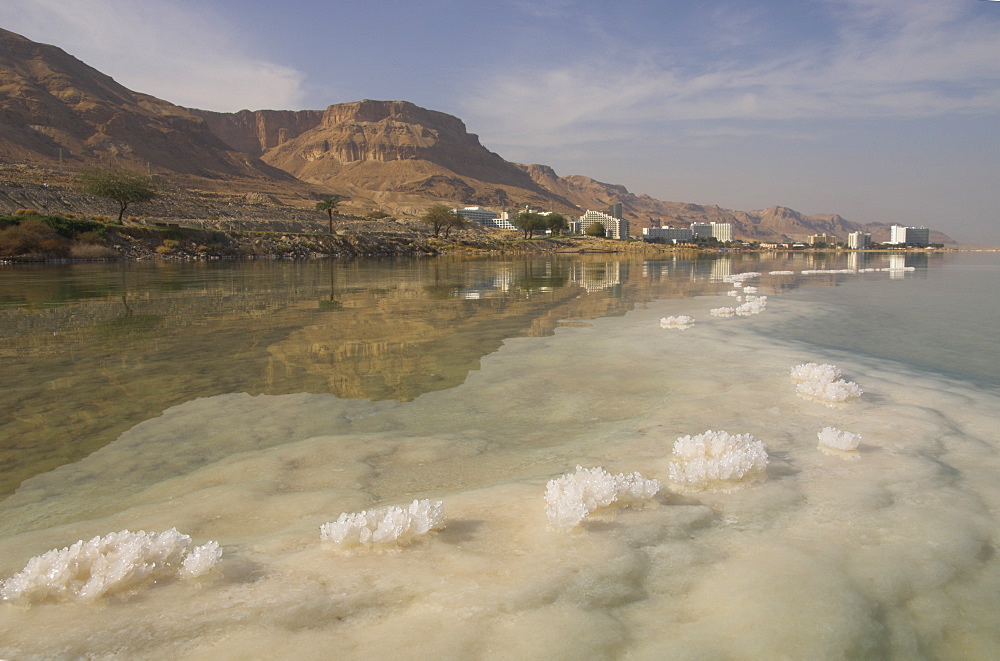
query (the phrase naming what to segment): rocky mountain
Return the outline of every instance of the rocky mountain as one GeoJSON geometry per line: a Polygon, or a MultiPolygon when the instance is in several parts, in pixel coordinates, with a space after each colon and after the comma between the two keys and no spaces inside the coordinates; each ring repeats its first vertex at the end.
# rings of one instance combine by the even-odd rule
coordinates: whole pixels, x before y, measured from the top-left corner
{"type": "MultiPolygon", "coordinates": [[[[58,165],[63,173],[98,163],[124,163],[170,177],[181,184],[214,191],[249,192],[309,210],[320,195],[346,195],[345,209],[358,214],[377,208],[401,215],[417,215],[433,202],[505,209],[527,205],[571,215],[621,202],[633,236],[640,236],[642,228],[669,224],[683,227],[694,221],[731,222],[738,238],[785,241],[825,232],[841,239],[854,229],[867,229],[877,241],[889,236],[886,225],[859,225],[834,214],[806,215],[778,205],[762,211],[737,211],[709,206],[659,200],[580,175],[558,176],[549,166],[512,164],[483,146],[459,118],[402,101],[362,101],[332,105],[324,110],[214,112],[185,108],[128,89],[56,47],[35,42],[0,29],[0,160],[8,165],[58,165]]],[[[951,241],[938,233],[931,240],[951,241]]]]}
{"type": "Polygon", "coordinates": [[[506,207],[524,203],[567,212],[576,211],[574,204],[533,181],[524,171],[485,148],[457,117],[425,109],[405,101],[363,101],[331,105],[324,111],[242,111],[238,113],[221,113],[193,110],[215,133],[234,149],[239,149],[322,189],[356,198],[361,197],[384,206],[421,208],[429,201],[506,207]]]}
{"type": "Polygon", "coordinates": [[[54,46],[34,42],[14,33],[0,29],[0,158],[9,163],[26,162],[48,164],[64,163],[70,167],[112,162],[128,163],[155,171],[177,173],[207,178],[249,178],[294,181],[287,174],[227,145],[209,129],[201,118],[182,108],[151,96],[134,92],[54,46]]]}

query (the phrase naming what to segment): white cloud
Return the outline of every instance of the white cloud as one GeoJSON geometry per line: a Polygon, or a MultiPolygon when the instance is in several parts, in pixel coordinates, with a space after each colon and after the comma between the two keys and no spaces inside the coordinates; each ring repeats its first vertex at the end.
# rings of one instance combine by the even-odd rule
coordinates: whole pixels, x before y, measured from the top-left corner
{"type": "Polygon", "coordinates": [[[32,40],[54,44],[133,90],[149,94],[180,105],[212,110],[233,111],[245,108],[298,109],[303,96],[304,74],[292,68],[262,59],[250,53],[221,18],[203,7],[186,7],[161,0],[72,0],[5,0],[0,6],[0,24],[32,40]]]}
{"type": "Polygon", "coordinates": [[[911,118],[957,113],[997,113],[1000,109],[1000,58],[996,57],[1000,21],[976,21],[965,6],[933,0],[841,0],[827,4],[835,35],[824,42],[798,45],[784,54],[757,59],[752,45],[747,45],[747,61],[714,60],[710,48],[697,58],[698,72],[652,55],[635,43],[626,57],[619,48],[561,67],[498,73],[475,88],[465,106],[480,125],[492,125],[491,134],[503,136],[503,143],[554,146],[585,140],[612,130],[629,130],[648,140],[651,128],[673,120],[773,120],[831,118],[911,118]]]}

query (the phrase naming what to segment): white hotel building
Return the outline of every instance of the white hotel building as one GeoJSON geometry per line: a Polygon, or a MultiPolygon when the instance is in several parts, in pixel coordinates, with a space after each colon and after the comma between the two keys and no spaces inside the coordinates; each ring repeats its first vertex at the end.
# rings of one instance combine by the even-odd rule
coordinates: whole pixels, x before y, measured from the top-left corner
{"type": "Polygon", "coordinates": [[[890,228],[890,238],[889,243],[895,245],[925,247],[929,245],[929,229],[924,227],[919,228],[903,226],[894,224],[890,228]]]}
{"type": "Polygon", "coordinates": [[[728,242],[733,240],[733,225],[730,223],[718,223],[713,221],[709,223],[697,222],[691,222],[690,228],[694,236],[706,238],[713,237],[722,242],[728,242]]]}
{"type": "Polygon", "coordinates": [[[588,227],[599,222],[604,228],[606,237],[615,239],[624,240],[628,240],[628,223],[624,219],[599,211],[588,210],[582,215],[578,221],[574,221],[571,225],[570,230],[578,234],[585,234],[588,227]]]}

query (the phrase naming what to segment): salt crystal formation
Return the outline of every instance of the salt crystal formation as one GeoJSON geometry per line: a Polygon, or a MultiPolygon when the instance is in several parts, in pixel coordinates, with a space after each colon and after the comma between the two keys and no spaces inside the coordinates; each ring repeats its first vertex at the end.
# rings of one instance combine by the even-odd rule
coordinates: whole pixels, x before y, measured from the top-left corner
{"type": "Polygon", "coordinates": [[[833,381],[840,378],[842,374],[840,368],[830,364],[804,363],[793,367],[790,372],[790,379],[795,383],[802,383],[810,381],[833,381]]]}
{"type": "Polygon", "coordinates": [[[734,290],[727,291],[727,296],[729,296],[738,298],[740,297],[740,293],[739,291],[734,289],[734,290]]]}
{"type": "Polygon", "coordinates": [[[832,427],[824,427],[817,435],[819,441],[818,448],[823,451],[829,454],[835,454],[847,456],[857,456],[856,451],[862,437],[858,434],[842,431],[832,427]]]}
{"type": "Polygon", "coordinates": [[[734,307],[721,307],[719,308],[715,308],[710,310],[710,315],[717,317],[727,318],[735,316],[736,312],[734,307]]]}
{"type": "Polygon", "coordinates": [[[767,296],[747,296],[746,301],[734,309],[735,314],[739,316],[749,316],[753,314],[758,314],[762,312],[766,309],[767,296]]]}
{"type": "Polygon", "coordinates": [[[832,365],[826,364],[807,363],[793,367],[790,373],[790,378],[796,385],[796,391],[801,397],[814,400],[831,406],[862,395],[863,391],[858,384],[840,379],[841,373],[840,369],[832,365]]]}
{"type": "Polygon", "coordinates": [[[86,541],[81,540],[69,547],[53,550],[29,560],[24,569],[0,585],[0,600],[30,603],[48,600],[61,601],[92,602],[104,595],[133,589],[145,582],[153,582],[174,576],[193,578],[203,574],[213,567],[221,556],[217,541],[187,551],[192,539],[173,528],[160,533],[140,531],[135,533],[124,530],[86,541]]]}
{"type": "Polygon", "coordinates": [[[802,270],[800,273],[804,275],[821,274],[853,274],[857,272],[852,269],[815,269],[813,270],[802,270]]]}
{"type": "Polygon", "coordinates": [[[745,286],[742,291],[746,294],[756,294],[758,290],[758,288],[753,286],[745,286]]]}
{"type": "Polygon", "coordinates": [[[663,486],[659,481],[645,479],[638,473],[612,475],[600,467],[586,469],[577,465],[575,473],[565,475],[547,482],[545,496],[546,512],[550,525],[567,530],[577,525],[593,511],[615,505],[626,506],[653,498],[663,486]]]}
{"type": "Polygon", "coordinates": [[[720,279],[725,282],[735,283],[740,282],[741,284],[743,280],[759,277],[761,274],[757,272],[747,272],[743,273],[735,274],[724,276],[720,279]]]}
{"type": "Polygon", "coordinates": [[[768,457],[764,444],[749,434],[733,435],[726,432],[709,430],[695,437],[685,436],[678,438],[673,447],[673,457],[668,468],[670,482],[682,490],[695,491],[710,489],[729,490],[758,479],[765,475],[768,457]]]}
{"type": "Polygon", "coordinates": [[[414,539],[444,527],[443,502],[426,500],[413,500],[407,509],[393,506],[379,509],[354,513],[342,513],[336,521],[323,524],[320,529],[321,541],[330,542],[344,550],[359,548],[368,549],[382,547],[407,545],[414,539]]]}
{"type": "Polygon", "coordinates": [[[794,275],[795,273],[794,271],[786,270],[778,270],[774,271],[770,271],[769,274],[772,275],[794,275]]]}
{"type": "Polygon", "coordinates": [[[664,317],[660,319],[660,324],[661,328],[667,328],[685,330],[693,325],[695,321],[695,319],[689,316],[679,315],[681,316],[674,316],[664,317]]]}

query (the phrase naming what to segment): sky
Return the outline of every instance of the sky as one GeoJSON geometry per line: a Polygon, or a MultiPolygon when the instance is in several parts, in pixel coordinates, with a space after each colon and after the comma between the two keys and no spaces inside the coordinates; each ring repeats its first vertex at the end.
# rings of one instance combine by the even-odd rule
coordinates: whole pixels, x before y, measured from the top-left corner
{"type": "Polygon", "coordinates": [[[0,27],[59,47],[131,88],[184,106],[221,111],[248,109],[315,109],[361,99],[400,99],[460,117],[486,147],[512,162],[550,164],[559,175],[581,174],[660,199],[751,211],[781,204],[807,214],[837,213],[852,221],[896,223],[939,229],[962,242],[1000,245],[1000,2],[989,0],[578,0],[287,0],[281,3],[256,0],[2,0],[0,27]]]}

